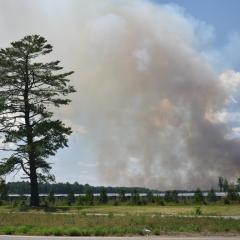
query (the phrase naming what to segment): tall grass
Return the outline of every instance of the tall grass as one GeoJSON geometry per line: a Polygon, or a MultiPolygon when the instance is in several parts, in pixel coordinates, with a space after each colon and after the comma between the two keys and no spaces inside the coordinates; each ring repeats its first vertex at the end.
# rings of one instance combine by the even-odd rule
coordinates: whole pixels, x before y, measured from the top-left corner
{"type": "Polygon", "coordinates": [[[192,217],[188,218],[184,217],[163,217],[160,215],[151,216],[147,215],[134,215],[118,216],[114,215],[102,216],[91,216],[79,214],[54,214],[48,213],[44,214],[34,213],[2,213],[0,216],[0,234],[44,235],[67,236],[105,236],[114,235],[118,236],[129,235],[142,235],[148,233],[157,235],[164,234],[191,233],[223,233],[240,234],[240,220],[217,218],[210,218],[192,217]]]}

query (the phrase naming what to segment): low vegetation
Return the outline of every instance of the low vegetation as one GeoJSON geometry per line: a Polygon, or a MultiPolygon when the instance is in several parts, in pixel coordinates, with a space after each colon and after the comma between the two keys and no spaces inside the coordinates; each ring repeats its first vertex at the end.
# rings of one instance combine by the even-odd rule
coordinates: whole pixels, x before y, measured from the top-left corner
{"type": "Polygon", "coordinates": [[[85,190],[85,195],[76,196],[74,191],[71,188],[66,196],[56,197],[53,190],[50,191],[48,196],[41,197],[41,206],[33,208],[29,206],[29,199],[25,196],[9,197],[6,184],[3,181],[0,185],[1,200],[0,203],[0,234],[46,235],[67,236],[97,236],[114,235],[118,236],[129,235],[144,235],[148,234],[152,235],[173,234],[221,234],[240,235],[240,198],[236,187],[228,189],[228,194],[224,197],[218,197],[213,189],[209,191],[208,196],[204,195],[200,189],[197,189],[192,197],[182,197],[177,194],[177,191],[167,191],[163,197],[153,195],[149,190],[145,196],[140,195],[137,189],[133,190],[131,196],[125,194],[124,190],[120,189],[117,196],[111,198],[107,194],[107,189],[103,187],[99,189],[99,195],[94,195],[91,187],[87,186],[85,190]]]}
{"type": "Polygon", "coordinates": [[[62,214],[58,215],[54,214],[18,213],[2,213],[0,216],[0,234],[52,235],[57,235],[81,236],[96,235],[94,236],[115,235],[119,236],[126,235],[138,235],[151,234],[155,235],[166,234],[197,233],[212,234],[220,234],[224,233],[235,234],[240,234],[240,220],[218,218],[188,217],[162,217],[161,215],[157,214],[153,216],[141,215],[132,215],[118,216],[111,214],[104,216],[91,216],[84,214],[62,214]]]}

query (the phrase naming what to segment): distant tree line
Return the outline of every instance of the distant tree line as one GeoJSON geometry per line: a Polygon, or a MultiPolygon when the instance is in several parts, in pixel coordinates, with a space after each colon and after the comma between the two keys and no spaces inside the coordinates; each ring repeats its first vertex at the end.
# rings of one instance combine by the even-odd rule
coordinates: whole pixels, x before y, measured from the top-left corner
{"type": "MultiPolygon", "coordinates": [[[[39,186],[40,193],[47,194],[47,196],[41,198],[41,206],[49,207],[62,206],[85,206],[109,204],[110,205],[159,205],[192,204],[202,205],[211,204],[218,202],[223,204],[238,203],[240,202],[240,198],[239,194],[240,190],[240,184],[239,177],[235,183],[229,183],[227,179],[222,178],[225,185],[222,189],[220,184],[218,192],[225,190],[226,194],[222,197],[216,196],[216,190],[212,189],[203,192],[199,187],[194,191],[188,191],[194,194],[193,195],[182,197],[179,193],[183,192],[175,190],[169,191],[165,191],[165,196],[154,195],[157,191],[145,188],[121,187],[102,187],[104,186],[94,187],[87,184],[83,185],[76,182],[72,184],[68,183],[58,183],[52,184],[44,183],[40,183],[39,186]],[[117,196],[112,197],[107,195],[110,193],[117,193],[117,196]],[[67,196],[56,197],[56,194],[66,194],[67,196]],[[75,194],[84,194],[77,197],[75,194]],[[131,192],[131,196],[125,194],[131,192]],[[143,197],[141,193],[146,193],[143,197]],[[97,196],[93,194],[98,194],[97,196]]],[[[0,179],[0,204],[10,204],[20,206],[21,209],[25,209],[29,203],[29,199],[22,194],[28,194],[30,190],[29,182],[11,182],[5,183],[4,179],[0,179]],[[16,198],[8,197],[10,193],[20,194],[21,196],[16,198]]]]}
{"type": "MultiPolygon", "coordinates": [[[[72,192],[75,194],[84,194],[89,188],[92,190],[93,194],[97,193],[99,194],[103,188],[104,187],[100,186],[91,186],[88,184],[83,185],[78,183],[79,182],[71,183],[73,184],[66,182],[68,183],[39,183],[39,193],[44,194],[49,194],[50,191],[52,191],[56,194],[70,194],[68,193],[72,192]]],[[[9,182],[6,184],[8,189],[9,194],[30,194],[30,183],[26,181],[23,181],[19,182],[9,182]]],[[[118,193],[122,191],[132,193],[134,190],[138,193],[145,193],[152,190],[146,188],[136,187],[106,187],[103,189],[106,189],[106,193],[118,193]]],[[[160,192],[155,190],[154,190],[154,192],[160,192]]]]}

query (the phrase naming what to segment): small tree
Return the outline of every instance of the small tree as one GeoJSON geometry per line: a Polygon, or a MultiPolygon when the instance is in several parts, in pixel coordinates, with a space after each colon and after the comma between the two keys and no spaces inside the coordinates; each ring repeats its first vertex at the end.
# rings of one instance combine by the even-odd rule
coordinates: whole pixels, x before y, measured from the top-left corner
{"type": "Polygon", "coordinates": [[[141,203],[140,195],[139,194],[135,188],[132,194],[131,199],[132,204],[136,205],[140,205],[141,203]]]}
{"type": "Polygon", "coordinates": [[[216,202],[217,200],[217,199],[214,189],[212,188],[208,193],[208,194],[207,198],[209,202],[216,202]]]}
{"type": "Polygon", "coordinates": [[[151,191],[148,191],[147,194],[147,202],[150,203],[154,203],[154,199],[153,195],[151,191]]]}
{"type": "Polygon", "coordinates": [[[119,201],[121,202],[125,202],[126,200],[125,191],[122,189],[120,189],[119,194],[119,201]]]}
{"type": "Polygon", "coordinates": [[[68,193],[67,200],[68,205],[71,205],[75,203],[75,196],[73,191],[72,190],[68,193]]]}
{"type": "Polygon", "coordinates": [[[179,202],[178,195],[177,191],[175,190],[174,189],[171,193],[172,196],[171,197],[173,202],[178,203],[179,202]]]}
{"type": "Polygon", "coordinates": [[[228,186],[227,199],[230,201],[235,201],[239,200],[239,196],[237,190],[234,185],[235,184],[229,184],[228,186]]]}
{"type": "Polygon", "coordinates": [[[55,200],[54,191],[52,190],[50,190],[48,197],[48,199],[49,203],[54,204],[55,204],[55,200]]]}
{"type": "Polygon", "coordinates": [[[219,177],[218,180],[218,184],[220,192],[224,191],[223,190],[223,185],[224,181],[223,177],[219,177]]]}
{"type": "Polygon", "coordinates": [[[225,178],[223,184],[223,190],[224,192],[228,192],[229,186],[228,180],[225,178]]]}
{"type": "Polygon", "coordinates": [[[26,178],[30,179],[31,189],[31,206],[39,206],[39,200],[38,181],[52,181],[55,177],[50,174],[51,165],[47,161],[48,157],[54,155],[58,149],[67,146],[68,137],[71,133],[71,129],[67,127],[59,120],[52,120],[53,113],[49,110],[51,105],[58,107],[69,104],[70,100],[65,96],[75,91],[73,87],[68,85],[68,77],[74,72],[58,73],[63,68],[59,66],[59,61],[47,62],[38,62],[37,59],[51,52],[53,47],[47,43],[46,39],[38,35],[25,36],[21,41],[12,42],[10,47],[0,50],[0,131],[5,147],[1,149],[9,153],[2,161],[0,165],[0,175],[4,175],[16,171],[22,170],[26,178]]]}
{"type": "Polygon", "coordinates": [[[240,177],[238,177],[237,182],[237,191],[240,192],[240,177]]]}
{"type": "Polygon", "coordinates": [[[94,199],[93,191],[91,187],[86,187],[85,192],[85,197],[87,206],[88,205],[93,205],[94,199]]]}
{"type": "Polygon", "coordinates": [[[171,196],[171,192],[170,191],[166,191],[164,197],[164,201],[167,202],[171,202],[172,201],[171,196]]]}
{"type": "Polygon", "coordinates": [[[200,188],[197,188],[194,195],[194,202],[198,203],[202,203],[204,199],[202,192],[200,188]]]}
{"type": "Polygon", "coordinates": [[[99,202],[103,204],[106,204],[108,202],[108,198],[106,188],[105,187],[101,187],[100,192],[100,197],[99,202]]]}

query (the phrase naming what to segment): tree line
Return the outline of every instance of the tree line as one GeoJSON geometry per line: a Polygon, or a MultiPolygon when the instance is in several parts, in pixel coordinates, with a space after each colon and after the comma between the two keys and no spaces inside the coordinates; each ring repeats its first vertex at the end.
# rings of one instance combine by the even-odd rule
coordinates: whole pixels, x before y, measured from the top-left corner
{"type": "MultiPolygon", "coordinates": [[[[96,193],[100,193],[102,188],[104,188],[101,186],[92,186],[88,184],[80,184],[77,182],[73,183],[69,183],[67,182],[65,183],[39,183],[39,193],[43,194],[47,194],[51,191],[52,191],[56,194],[67,194],[71,192],[75,194],[83,194],[87,191],[86,190],[90,188],[94,194],[96,193]]],[[[30,194],[30,183],[26,181],[21,181],[19,182],[10,182],[6,183],[6,186],[8,190],[9,194],[30,194]]],[[[121,191],[119,190],[122,190],[127,193],[127,192],[131,193],[135,190],[139,193],[145,193],[149,191],[154,191],[147,188],[135,187],[112,187],[108,186],[110,187],[104,187],[105,188],[107,193],[117,193],[121,191]]],[[[157,191],[153,190],[155,191],[153,192],[159,192],[157,191]]]]}

